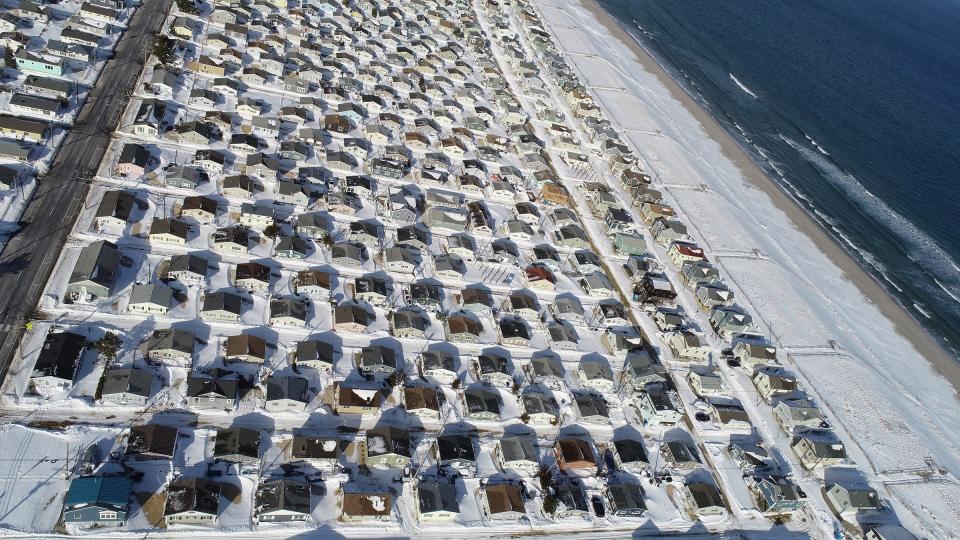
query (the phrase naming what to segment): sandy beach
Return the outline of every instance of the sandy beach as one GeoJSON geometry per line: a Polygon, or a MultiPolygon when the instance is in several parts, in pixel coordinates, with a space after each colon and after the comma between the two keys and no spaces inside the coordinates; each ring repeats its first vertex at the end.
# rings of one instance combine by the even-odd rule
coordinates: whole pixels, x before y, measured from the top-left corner
{"type": "Polygon", "coordinates": [[[960,395],[960,363],[923,327],[868,273],[788,194],[762,171],[731,135],[722,128],[708,112],[703,109],[627,31],[594,0],[584,0],[582,4],[589,9],[592,15],[604,24],[609,32],[634,53],[636,61],[657,78],[678,102],[698,120],[707,136],[719,144],[725,156],[736,165],[748,183],[767,194],[773,204],[789,218],[793,226],[811,240],[843,273],[846,279],[855,284],[867,299],[879,309],[893,324],[899,334],[909,341],[954,388],[960,395]]]}

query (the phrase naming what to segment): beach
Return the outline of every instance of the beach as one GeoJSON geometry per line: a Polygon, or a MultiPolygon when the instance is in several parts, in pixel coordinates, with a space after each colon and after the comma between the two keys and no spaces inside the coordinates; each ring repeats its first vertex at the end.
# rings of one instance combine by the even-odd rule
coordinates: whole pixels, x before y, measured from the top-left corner
{"type": "Polygon", "coordinates": [[[960,513],[931,506],[931,502],[960,495],[955,476],[960,467],[956,418],[960,365],[850,254],[750,158],[741,145],[717,123],[707,110],[682,88],[644,47],[594,0],[582,0],[578,3],[536,2],[568,60],[627,142],[631,142],[672,204],[693,228],[695,238],[725,271],[770,338],[781,350],[788,366],[806,379],[805,389],[836,417],[835,423],[860,450],[852,457],[871,469],[871,480],[885,487],[897,505],[902,504],[927,530],[948,532],[960,525],[960,513]],[[893,484],[904,480],[903,472],[942,466],[951,473],[950,496],[923,485],[907,490],[893,484]]]}
{"type": "Polygon", "coordinates": [[[774,205],[787,216],[795,228],[811,240],[843,273],[844,277],[856,285],[867,299],[877,307],[895,326],[899,335],[908,340],[925,359],[960,393],[960,363],[947,351],[867,272],[816,222],[778,184],[768,177],[731,136],[718,124],[714,118],[697,103],[635,39],[594,0],[584,0],[584,4],[595,17],[602,22],[607,30],[635,53],[635,58],[669,90],[673,98],[683,105],[699,122],[705,133],[722,148],[724,155],[737,166],[746,181],[766,194],[774,205]]]}

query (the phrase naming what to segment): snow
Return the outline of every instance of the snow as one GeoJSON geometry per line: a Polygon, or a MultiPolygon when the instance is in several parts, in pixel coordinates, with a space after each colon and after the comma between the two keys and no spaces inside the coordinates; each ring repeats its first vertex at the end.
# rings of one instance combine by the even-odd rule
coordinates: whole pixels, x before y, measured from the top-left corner
{"type": "MultiPolygon", "coordinates": [[[[597,89],[601,105],[615,125],[630,127],[621,131],[641,155],[685,223],[694,224],[693,235],[702,244],[721,250],[759,249],[762,258],[719,257],[717,261],[738,295],[770,332],[777,345],[787,350],[789,365],[801,373],[839,421],[849,442],[864,441],[862,466],[878,463],[875,473],[882,473],[884,467],[909,468],[929,455],[951,471],[945,484],[924,482],[917,475],[911,489],[898,492],[909,508],[922,508],[927,501],[938,500],[940,485],[955,486],[959,438],[956,394],[882,314],[805,235],[795,229],[764,193],[746,184],[738,170],[704,134],[696,119],[669,95],[668,91],[580,4],[562,4],[549,0],[536,4],[578,72],[597,89]],[[802,353],[806,347],[823,347],[828,339],[838,343],[843,355],[819,363],[802,353]],[[921,448],[919,457],[910,453],[921,448]],[[703,185],[708,191],[693,189],[703,185]]],[[[952,529],[939,526],[929,529],[935,537],[952,529]]],[[[925,527],[932,522],[918,514],[925,527]]]]}

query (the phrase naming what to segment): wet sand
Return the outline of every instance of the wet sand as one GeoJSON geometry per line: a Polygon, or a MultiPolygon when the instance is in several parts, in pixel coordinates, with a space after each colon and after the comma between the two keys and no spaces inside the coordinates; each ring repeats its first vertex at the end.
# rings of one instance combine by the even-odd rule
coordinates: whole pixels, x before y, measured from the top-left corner
{"type": "Polygon", "coordinates": [[[774,181],[768,177],[740,146],[664,69],[625,29],[594,0],[583,0],[583,5],[607,28],[610,33],[634,53],[636,59],[649,73],[653,74],[678,102],[696,118],[706,134],[720,145],[724,154],[742,173],[747,182],[765,193],[777,208],[785,214],[796,229],[803,233],[842,271],[845,278],[857,286],[864,296],[892,322],[898,334],[908,340],[918,352],[930,362],[934,369],[948,380],[956,391],[960,395],[960,363],[923,327],[917,322],[877,280],[863,269],[852,256],[845,251],[838,242],[774,181]]]}

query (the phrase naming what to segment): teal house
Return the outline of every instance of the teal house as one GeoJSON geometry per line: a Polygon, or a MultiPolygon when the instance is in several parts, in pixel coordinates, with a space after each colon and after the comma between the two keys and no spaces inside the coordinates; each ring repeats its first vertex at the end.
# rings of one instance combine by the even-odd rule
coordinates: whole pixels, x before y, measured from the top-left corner
{"type": "Polygon", "coordinates": [[[64,502],[64,514],[63,521],[67,524],[75,524],[86,527],[99,526],[119,526],[124,524],[126,520],[132,488],[132,482],[129,478],[117,476],[92,476],[75,478],[71,483],[64,502]]]}
{"type": "Polygon", "coordinates": [[[50,75],[63,76],[65,73],[65,65],[63,59],[49,60],[39,55],[30,52],[23,48],[19,48],[15,54],[16,66],[20,71],[38,73],[50,75]]]}

